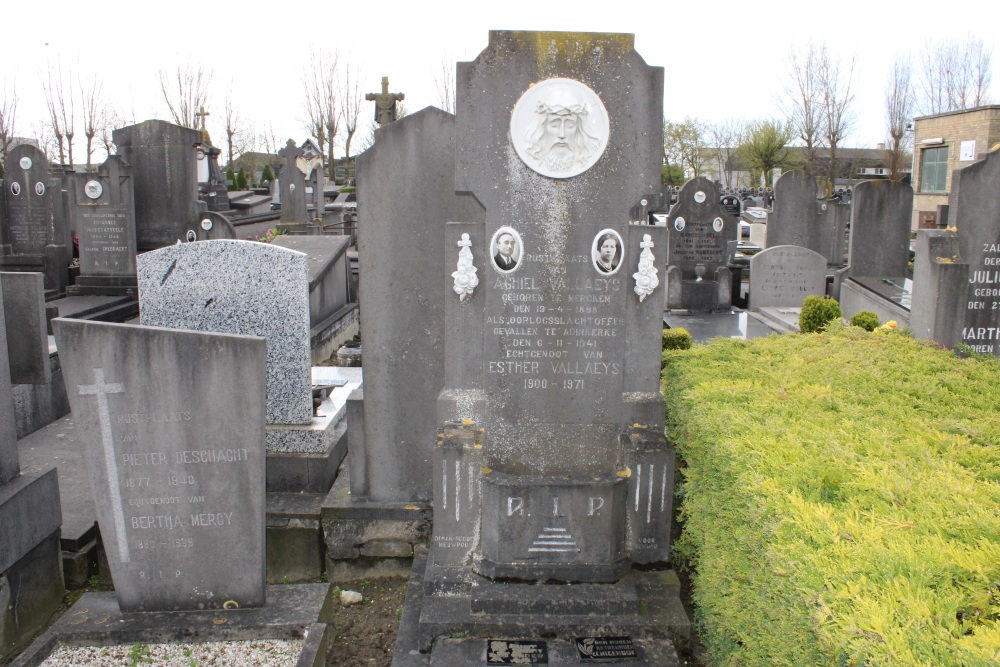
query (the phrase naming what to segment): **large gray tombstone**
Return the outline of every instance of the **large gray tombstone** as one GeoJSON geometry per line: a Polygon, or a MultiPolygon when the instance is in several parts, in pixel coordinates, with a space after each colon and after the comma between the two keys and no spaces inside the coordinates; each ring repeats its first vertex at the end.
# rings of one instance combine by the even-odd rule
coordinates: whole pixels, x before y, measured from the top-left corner
{"type": "Polygon", "coordinates": [[[71,255],[66,222],[63,218],[59,179],[52,176],[49,163],[42,152],[32,145],[22,144],[10,150],[5,164],[6,176],[4,181],[5,215],[0,217],[0,268],[11,271],[42,272],[45,276],[46,289],[63,291],[68,281],[68,267],[71,255]]]}
{"type": "Polygon", "coordinates": [[[782,246],[798,246],[811,249],[823,255],[829,265],[838,266],[844,263],[846,226],[851,207],[817,199],[817,184],[813,177],[800,170],[795,170],[781,175],[775,184],[773,211],[769,214],[767,222],[767,247],[782,246]]]}
{"type": "Polygon", "coordinates": [[[667,260],[668,307],[672,309],[686,309],[693,312],[728,310],[732,304],[732,284],[729,266],[733,259],[737,244],[738,222],[721,206],[717,186],[703,176],[690,180],[681,188],[677,202],[670,210],[667,219],[667,229],[669,236],[669,252],[667,260]]]}
{"type": "MultiPolygon", "coordinates": [[[[944,346],[950,348],[963,341],[963,328],[967,309],[985,310],[986,299],[979,298],[971,302],[967,301],[969,287],[969,264],[962,261],[958,234],[954,229],[918,230],[915,251],[911,308],[910,329],[915,337],[935,341],[944,346]]],[[[980,345],[975,336],[973,344],[980,345]]],[[[986,342],[987,347],[993,343],[986,342]]]]}
{"type": "Polygon", "coordinates": [[[73,287],[67,291],[72,295],[107,295],[136,294],[136,237],[132,169],[120,156],[110,156],[95,172],[69,174],[68,183],[71,193],[76,232],[79,240],[80,272],[73,287]]]}
{"type": "Polygon", "coordinates": [[[10,380],[15,384],[46,384],[51,381],[51,374],[43,275],[38,273],[2,272],[3,308],[6,320],[10,380]]]}
{"type": "MultiPolygon", "coordinates": [[[[313,413],[310,375],[309,300],[306,256],[299,252],[253,241],[219,240],[174,245],[140,255],[137,260],[141,325],[260,336],[267,338],[267,423],[272,424],[309,424],[313,413]]],[[[239,385],[229,389],[239,394],[239,385]]]]}
{"type": "Polygon", "coordinates": [[[262,338],[63,319],[53,320],[78,439],[84,448],[87,471],[120,609],[125,613],[263,606],[265,601],[264,560],[265,515],[264,380],[266,344],[262,338]]]}
{"type": "Polygon", "coordinates": [[[827,261],[824,256],[810,249],[791,245],[783,245],[769,248],[752,256],[750,264],[749,304],[752,309],[771,307],[801,307],[805,297],[812,295],[824,296],[826,292],[826,273],[827,261]]]}
{"type": "Polygon", "coordinates": [[[994,151],[986,154],[982,160],[954,171],[949,202],[949,220],[957,227],[962,261],[968,264],[968,280],[961,340],[980,352],[1000,355],[1000,201],[997,194],[1000,189],[1000,151],[994,151]]]}
{"type": "Polygon", "coordinates": [[[204,141],[202,132],[159,120],[151,120],[115,130],[113,136],[119,154],[131,167],[134,180],[135,228],[137,249],[145,251],[176,243],[189,223],[194,220],[204,205],[199,203],[197,147],[204,141]]]}
{"type": "Polygon", "coordinates": [[[351,495],[382,501],[406,502],[431,499],[433,438],[437,425],[435,402],[445,382],[445,302],[449,295],[442,287],[442,271],[450,275],[455,258],[442,247],[441,240],[447,221],[483,221],[484,212],[474,199],[454,194],[455,116],[430,106],[378,130],[377,142],[357,159],[358,184],[360,292],[364,362],[364,411],[363,440],[350,422],[351,495]]]}
{"type": "Polygon", "coordinates": [[[304,154],[302,149],[296,146],[293,140],[289,139],[284,148],[279,151],[279,156],[283,157],[284,163],[279,175],[281,192],[280,200],[281,204],[281,215],[280,219],[283,224],[303,224],[309,221],[307,206],[306,183],[306,177],[298,167],[297,160],[304,154]]]}
{"type": "Polygon", "coordinates": [[[473,63],[458,63],[456,190],[473,194],[486,208],[486,223],[449,223],[444,237],[445,261],[440,274],[445,294],[445,385],[437,409],[442,425],[435,471],[435,533],[431,559],[436,564],[468,562],[481,575],[531,580],[614,581],[627,572],[631,562],[668,559],[673,453],[663,438],[663,402],[659,391],[658,364],[664,293],[653,252],[662,257],[667,243],[663,228],[627,225],[629,210],[642,195],[659,189],[660,143],[648,140],[661,134],[663,69],[648,66],[634,50],[632,35],[490,31],[489,45],[473,63]]]}
{"type": "Polygon", "coordinates": [[[852,199],[849,277],[902,277],[907,275],[913,192],[909,185],[894,183],[884,180],[863,181],[855,187],[852,199]]]}

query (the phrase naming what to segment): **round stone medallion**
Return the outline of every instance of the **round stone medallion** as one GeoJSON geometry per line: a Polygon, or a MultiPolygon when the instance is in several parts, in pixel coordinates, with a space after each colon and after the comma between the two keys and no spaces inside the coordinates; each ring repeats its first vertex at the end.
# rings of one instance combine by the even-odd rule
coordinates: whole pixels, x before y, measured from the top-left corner
{"type": "Polygon", "coordinates": [[[87,197],[91,199],[97,199],[103,194],[103,187],[99,181],[95,180],[89,180],[84,187],[84,192],[87,197]]]}
{"type": "Polygon", "coordinates": [[[32,161],[29,157],[25,156],[19,160],[19,164],[22,169],[27,170],[32,167],[32,161]]]}

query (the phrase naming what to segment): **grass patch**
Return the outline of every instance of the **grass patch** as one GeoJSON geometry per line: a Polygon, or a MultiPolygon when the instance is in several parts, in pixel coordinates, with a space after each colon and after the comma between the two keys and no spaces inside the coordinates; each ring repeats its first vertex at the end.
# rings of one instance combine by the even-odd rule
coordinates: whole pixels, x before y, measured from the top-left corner
{"type": "Polygon", "coordinates": [[[680,560],[692,568],[696,619],[712,665],[749,667],[758,665],[985,666],[1000,663],[1000,364],[994,358],[962,358],[928,343],[884,329],[871,333],[834,322],[827,333],[715,342],[686,351],[664,353],[668,433],[685,465],[679,487],[683,533],[676,546],[680,560]]]}

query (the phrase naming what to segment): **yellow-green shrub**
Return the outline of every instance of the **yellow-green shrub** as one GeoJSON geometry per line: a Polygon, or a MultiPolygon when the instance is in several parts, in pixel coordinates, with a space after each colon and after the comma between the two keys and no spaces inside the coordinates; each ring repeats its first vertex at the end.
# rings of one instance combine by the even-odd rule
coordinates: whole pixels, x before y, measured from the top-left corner
{"type": "Polygon", "coordinates": [[[675,548],[681,560],[692,567],[697,621],[713,667],[796,666],[979,666],[1000,665],[1000,365],[995,359],[964,359],[911,337],[874,335],[859,328],[833,324],[827,336],[775,336],[748,341],[721,339],[683,354],[666,352],[667,430],[685,464],[680,492],[683,533],[675,548]]]}
{"type": "Polygon", "coordinates": [[[820,297],[816,295],[809,295],[804,299],[799,318],[799,328],[802,333],[812,333],[823,331],[828,324],[841,317],[842,313],[838,302],[830,297],[820,297]]]}

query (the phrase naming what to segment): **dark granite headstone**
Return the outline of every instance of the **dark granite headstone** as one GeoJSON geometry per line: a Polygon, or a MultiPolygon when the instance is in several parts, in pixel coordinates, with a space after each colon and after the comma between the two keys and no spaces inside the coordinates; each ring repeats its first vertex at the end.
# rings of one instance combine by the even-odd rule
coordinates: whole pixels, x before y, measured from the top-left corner
{"type": "Polygon", "coordinates": [[[48,338],[48,321],[46,314],[44,295],[44,280],[41,273],[3,272],[2,277],[3,306],[7,328],[7,346],[9,362],[9,379],[15,384],[46,384],[51,381],[48,338]]]}
{"type": "Polygon", "coordinates": [[[5,163],[6,176],[3,182],[6,202],[5,215],[0,217],[0,270],[39,272],[44,273],[46,289],[64,291],[67,282],[70,257],[68,233],[61,197],[61,182],[50,173],[50,165],[42,152],[32,145],[22,144],[11,149],[5,163]]]}
{"type": "Polygon", "coordinates": [[[209,210],[198,215],[197,219],[188,226],[184,234],[183,240],[187,241],[196,240],[236,240],[238,235],[230,219],[224,214],[209,210]]]}
{"type": "Polygon", "coordinates": [[[721,205],[716,185],[702,176],[689,181],[681,188],[676,205],[672,207],[667,218],[670,250],[667,259],[668,307],[699,312],[730,309],[732,302],[732,289],[729,265],[734,257],[738,235],[738,222],[721,205]]]}
{"type": "Polygon", "coordinates": [[[749,306],[754,309],[785,306],[800,307],[807,296],[812,295],[824,296],[826,292],[826,259],[820,254],[807,248],[786,245],[770,247],[752,257],[750,263],[749,306]]]}
{"type": "Polygon", "coordinates": [[[110,156],[95,172],[73,173],[68,179],[73,205],[75,228],[79,241],[80,273],[73,288],[67,290],[70,295],[107,295],[136,294],[136,235],[132,169],[120,156],[110,156]]]}
{"type": "Polygon", "coordinates": [[[279,175],[280,179],[281,224],[303,224],[309,221],[307,208],[306,177],[298,166],[297,161],[304,153],[302,149],[296,146],[293,140],[289,139],[284,148],[278,152],[284,161],[283,166],[279,175]]]}
{"type": "Polygon", "coordinates": [[[951,192],[949,202],[949,219],[957,229],[962,261],[968,264],[968,283],[961,341],[980,352],[1000,355],[1000,199],[997,194],[1000,189],[1000,151],[991,151],[978,161],[953,172],[951,192]]]}
{"type": "Polygon", "coordinates": [[[455,294],[446,292],[441,280],[453,271],[457,252],[447,252],[440,241],[448,220],[481,221],[485,215],[474,199],[454,194],[455,116],[430,106],[380,129],[377,143],[357,158],[358,183],[360,292],[364,361],[364,449],[350,448],[352,493],[376,500],[391,501],[430,500],[432,492],[431,463],[434,440],[425,436],[435,433],[438,425],[435,408],[437,397],[443,387],[446,362],[444,356],[445,300],[455,294]],[[361,457],[379,462],[363,475],[355,461],[361,457]],[[392,420],[378,417],[392,413],[392,420]]]}
{"type": "Polygon", "coordinates": [[[913,192],[909,185],[893,183],[885,179],[860,182],[854,189],[851,207],[850,264],[849,277],[907,276],[913,192]]]}
{"type": "Polygon", "coordinates": [[[119,154],[131,167],[134,180],[135,228],[138,251],[150,250],[177,243],[192,220],[196,218],[203,205],[199,204],[197,148],[202,142],[202,132],[159,120],[151,120],[115,130],[113,136],[119,154]]]}
{"type": "Polygon", "coordinates": [[[258,337],[216,334],[64,319],[53,320],[78,439],[86,450],[85,460],[118,601],[122,612],[240,608],[264,605],[265,465],[264,434],[266,341],[258,337]]]}

